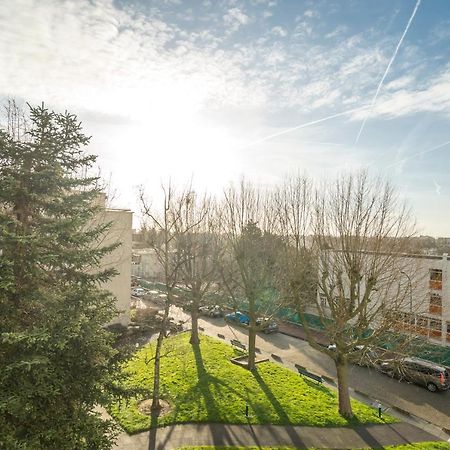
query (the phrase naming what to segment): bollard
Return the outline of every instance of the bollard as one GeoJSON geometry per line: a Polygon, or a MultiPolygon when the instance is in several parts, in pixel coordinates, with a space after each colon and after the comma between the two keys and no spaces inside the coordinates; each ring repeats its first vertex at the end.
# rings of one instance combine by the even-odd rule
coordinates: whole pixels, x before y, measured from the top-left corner
{"type": "Polygon", "coordinates": [[[374,401],[376,402],[372,405],[378,410],[378,417],[381,418],[382,418],[382,406],[380,402],[378,401],[374,401]]]}

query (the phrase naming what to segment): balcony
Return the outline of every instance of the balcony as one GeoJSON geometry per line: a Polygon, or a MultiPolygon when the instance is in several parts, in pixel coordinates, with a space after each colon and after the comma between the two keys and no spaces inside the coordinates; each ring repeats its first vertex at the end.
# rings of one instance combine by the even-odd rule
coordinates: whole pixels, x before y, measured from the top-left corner
{"type": "Polygon", "coordinates": [[[441,316],[442,314],[442,306],[438,305],[434,305],[430,304],[429,307],[429,313],[441,316]]]}
{"type": "Polygon", "coordinates": [[[442,280],[429,280],[429,288],[433,290],[442,290],[442,280]]]}

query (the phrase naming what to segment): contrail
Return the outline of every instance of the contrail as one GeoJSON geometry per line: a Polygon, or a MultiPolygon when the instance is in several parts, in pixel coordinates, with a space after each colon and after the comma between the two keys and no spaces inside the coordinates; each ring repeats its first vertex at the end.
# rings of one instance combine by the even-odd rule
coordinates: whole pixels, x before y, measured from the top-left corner
{"type": "Polygon", "coordinates": [[[386,168],[390,168],[398,164],[400,164],[411,159],[415,158],[416,156],[420,156],[434,151],[446,146],[450,144],[450,140],[441,144],[437,145],[433,147],[416,153],[412,155],[397,161],[387,166],[386,167],[386,168]]]}
{"type": "Polygon", "coordinates": [[[411,15],[404,31],[401,37],[391,58],[379,84],[376,91],[371,103],[369,112],[364,119],[362,123],[355,141],[354,145],[358,144],[360,137],[365,126],[366,122],[371,114],[381,88],[388,73],[396,57],[400,47],[407,33],[416,13],[421,2],[421,0],[417,0],[415,7],[411,15]]]}
{"type": "Polygon", "coordinates": [[[350,114],[354,112],[369,108],[369,105],[366,106],[355,108],[331,115],[324,118],[309,122],[293,127],[286,129],[276,133],[272,134],[240,147],[240,149],[244,149],[258,144],[269,140],[282,135],[313,125],[333,119],[339,117],[350,114]]]}

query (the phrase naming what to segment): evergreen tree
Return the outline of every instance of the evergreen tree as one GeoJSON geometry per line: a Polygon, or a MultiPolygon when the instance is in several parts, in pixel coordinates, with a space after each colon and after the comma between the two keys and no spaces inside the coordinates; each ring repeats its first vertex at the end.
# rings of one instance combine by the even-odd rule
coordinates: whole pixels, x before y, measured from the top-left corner
{"type": "Polygon", "coordinates": [[[43,107],[31,107],[27,126],[17,122],[18,115],[10,110],[16,106],[10,104],[8,127],[0,131],[0,449],[97,449],[110,448],[113,437],[114,424],[99,417],[93,407],[108,404],[119,376],[120,356],[113,346],[113,336],[103,327],[116,316],[114,296],[100,288],[100,284],[114,275],[114,271],[101,269],[102,258],[116,246],[103,247],[100,240],[108,230],[108,224],[97,225],[99,212],[94,205],[99,192],[97,178],[85,176],[97,158],[83,152],[90,139],[82,134],[81,125],[73,114],[52,112],[43,107]]]}

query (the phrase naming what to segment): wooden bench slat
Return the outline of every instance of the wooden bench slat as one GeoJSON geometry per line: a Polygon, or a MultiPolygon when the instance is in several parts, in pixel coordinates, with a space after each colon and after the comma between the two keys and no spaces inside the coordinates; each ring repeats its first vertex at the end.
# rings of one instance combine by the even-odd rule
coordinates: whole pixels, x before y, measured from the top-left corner
{"type": "Polygon", "coordinates": [[[321,376],[310,372],[301,366],[298,366],[298,368],[296,364],[296,367],[300,375],[305,376],[314,380],[318,382],[319,383],[323,383],[323,380],[321,376]]]}

